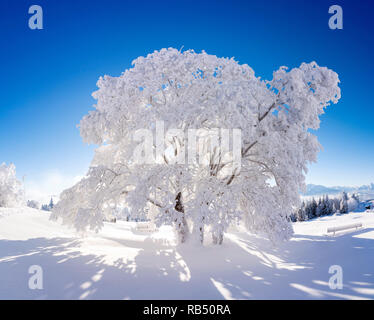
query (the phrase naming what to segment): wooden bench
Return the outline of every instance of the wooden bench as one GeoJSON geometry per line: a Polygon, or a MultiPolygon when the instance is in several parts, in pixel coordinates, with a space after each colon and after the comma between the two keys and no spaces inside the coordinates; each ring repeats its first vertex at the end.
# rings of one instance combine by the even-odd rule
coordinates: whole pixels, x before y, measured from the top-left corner
{"type": "Polygon", "coordinates": [[[355,228],[356,230],[361,227],[362,227],[362,223],[358,223],[354,224],[351,224],[343,226],[333,227],[327,229],[327,233],[329,233],[333,232],[333,234],[334,236],[336,232],[341,231],[347,230],[349,229],[353,229],[355,228]]]}

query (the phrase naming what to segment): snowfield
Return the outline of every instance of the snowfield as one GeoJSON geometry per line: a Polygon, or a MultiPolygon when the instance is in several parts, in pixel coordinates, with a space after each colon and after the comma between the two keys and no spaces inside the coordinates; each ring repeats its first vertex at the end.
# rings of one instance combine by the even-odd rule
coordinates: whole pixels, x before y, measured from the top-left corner
{"type": "Polygon", "coordinates": [[[274,246],[267,240],[236,230],[227,233],[222,246],[192,244],[176,245],[171,229],[164,227],[151,235],[134,231],[135,223],[127,222],[107,223],[99,234],[88,233],[83,236],[55,222],[49,221],[49,213],[28,208],[16,209],[0,209],[0,299],[374,299],[374,212],[367,212],[328,216],[305,222],[294,223],[295,236],[288,242],[274,246]],[[28,282],[31,275],[28,271],[31,265],[40,265],[43,270],[43,290],[29,290],[28,282]],[[331,276],[328,271],[331,265],[340,265],[343,270],[343,289],[330,289],[328,283],[331,276]],[[363,228],[332,236],[325,234],[328,227],[362,222],[363,228]]]}

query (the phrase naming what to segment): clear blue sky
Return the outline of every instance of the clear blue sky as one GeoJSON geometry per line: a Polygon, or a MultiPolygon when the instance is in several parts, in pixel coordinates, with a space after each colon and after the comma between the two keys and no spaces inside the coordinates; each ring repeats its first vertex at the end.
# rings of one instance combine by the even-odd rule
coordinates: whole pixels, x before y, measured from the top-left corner
{"type": "Polygon", "coordinates": [[[323,115],[321,129],[316,133],[325,150],[319,154],[318,164],[313,165],[306,179],[310,183],[330,185],[358,185],[374,182],[374,140],[373,75],[374,69],[373,30],[374,1],[286,1],[280,0],[226,1],[218,0],[182,1],[58,0],[1,0],[0,27],[1,48],[0,53],[1,78],[0,103],[0,162],[15,162],[19,178],[26,174],[26,180],[36,185],[52,183],[84,174],[93,155],[94,147],[83,144],[76,126],[94,103],[91,93],[95,91],[97,78],[105,74],[116,76],[129,67],[133,59],[164,47],[172,47],[207,51],[218,56],[234,57],[241,63],[248,63],[262,78],[271,78],[272,71],[283,65],[294,67],[313,60],[336,71],[341,79],[342,99],[323,115]],[[44,12],[44,30],[30,30],[28,26],[28,8],[33,4],[41,5],[44,12]],[[337,3],[343,7],[344,30],[330,30],[328,26],[328,7],[337,3]]]}

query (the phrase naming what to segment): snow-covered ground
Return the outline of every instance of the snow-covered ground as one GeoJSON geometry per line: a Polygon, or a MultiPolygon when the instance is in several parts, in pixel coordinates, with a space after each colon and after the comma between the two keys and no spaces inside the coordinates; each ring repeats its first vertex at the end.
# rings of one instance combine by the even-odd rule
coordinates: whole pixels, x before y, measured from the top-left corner
{"type": "Polygon", "coordinates": [[[207,245],[203,247],[194,244],[175,246],[172,231],[166,227],[153,234],[134,233],[134,223],[120,221],[115,224],[107,223],[99,234],[88,233],[83,237],[55,222],[49,221],[49,213],[28,208],[17,209],[0,209],[0,299],[374,299],[374,212],[354,213],[324,217],[316,220],[294,223],[295,235],[291,240],[275,247],[267,240],[238,231],[227,233],[222,246],[207,245]],[[28,282],[31,275],[27,271],[31,265],[40,265],[43,270],[43,290],[29,290],[28,282]],[[331,265],[340,265],[343,270],[343,289],[330,289],[328,283],[331,276],[328,271],[331,265]],[[335,236],[326,235],[327,227],[361,222],[364,228],[335,236]]]}

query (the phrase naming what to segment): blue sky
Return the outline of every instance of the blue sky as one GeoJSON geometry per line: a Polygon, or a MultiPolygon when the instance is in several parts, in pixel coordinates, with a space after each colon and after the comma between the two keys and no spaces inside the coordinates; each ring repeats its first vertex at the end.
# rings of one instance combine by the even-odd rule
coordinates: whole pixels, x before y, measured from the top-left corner
{"type": "Polygon", "coordinates": [[[105,74],[116,76],[129,67],[133,59],[164,47],[172,47],[207,51],[218,56],[234,57],[241,63],[248,63],[262,78],[271,78],[273,71],[283,65],[294,67],[315,60],[320,66],[327,66],[337,72],[341,78],[342,98],[338,105],[332,106],[322,118],[321,129],[316,133],[325,150],[320,153],[318,163],[311,166],[306,182],[327,185],[358,185],[374,182],[374,117],[372,79],[374,70],[373,53],[373,27],[374,1],[281,1],[231,1],[209,0],[191,1],[49,0],[1,0],[0,27],[1,50],[0,61],[2,76],[0,80],[0,162],[16,163],[18,177],[24,176],[29,187],[53,194],[85,173],[92,158],[94,147],[83,144],[76,126],[94,103],[91,93],[95,91],[97,78],[105,74]],[[28,28],[28,8],[35,3],[42,6],[44,14],[44,30],[32,30],[28,28]],[[328,25],[328,9],[333,3],[343,7],[344,30],[329,30],[328,25]]]}

